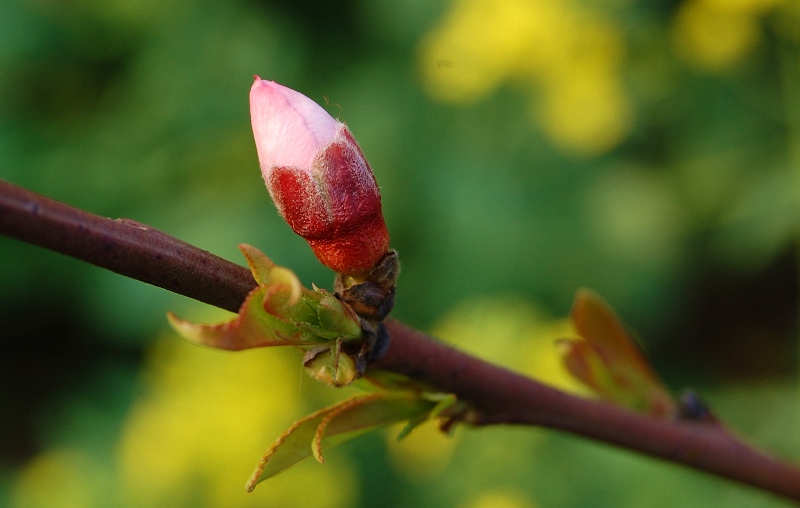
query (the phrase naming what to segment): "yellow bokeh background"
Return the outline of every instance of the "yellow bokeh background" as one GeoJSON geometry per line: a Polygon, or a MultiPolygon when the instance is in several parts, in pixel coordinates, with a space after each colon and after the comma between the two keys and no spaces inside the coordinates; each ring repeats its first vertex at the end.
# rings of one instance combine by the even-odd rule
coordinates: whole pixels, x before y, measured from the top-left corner
{"type": "MultiPolygon", "coordinates": [[[[313,381],[303,378],[298,354],[292,350],[262,349],[233,353],[194,346],[173,334],[167,334],[156,342],[150,352],[141,389],[120,431],[117,454],[110,471],[80,450],[64,449],[48,450],[31,461],[21,472],[12,499],[12,506],[16,508],[131,506],[136,507],[282,507],[286,506],[340,508],[357,504],[357,481],[345,458],[333,456],[324,467],[310,460],[248,494],[244,489],[245,483],[260,457],[274,439],[312,407],[303,397],[320,391],[313,381]]],[[[323,400],[335,394],[322,392],[323,400]]]]}
{"type": "Polygon", "coordinates": [[[600,154],[613,148],[628,134],[632,120],[632,104],[623,84],[621,72],[626,50],[623,36],[612,20],[587,4],[563,0],[458,0],[443,21],[429,33],[420,46],[421,73],[426,90],[436,99],[461,105],[478,100],[509,81],[528,93],[530,105],[530,115],[552,141],[568,153],[583,156],[600,154]]]}
{"type": "Polygon", "coordinates": [[[687,0],[680,5],[673,27],[673,40],[680,55],[698,68],[710,72],[722,72],[730,69],[756,48],[762,37],[760,22],[764,17],[784,4],[784,0],[687,0]]]}
{"type": "MultiPolygon", "coordinates": [[[[668,2],[557,0],[461,0],[304,2],[93,0],[70,2],[10,0],[0,7],[0,179],[102,216],[132,218],[241,265],[240,242],[256,245],[278,263],[294,270],[306,286],[330,287],[332,275],[278,216],[261,179],[248,113],[247,93],[255,73],[302,92],[348,124],[377,176],[386,221],[403,264],[393,316],[475,355],[573,393],[583,393],[562,367],[552,341],[574,335],[566,318],[576,288],[589,287],[603,296],[640,337],[661,376],[677,394],[684,385],[694,387],[732,429],[788,459],[800,457],[798,441],[798,297],[800,86],[800,2],[793,0],[679,0],[668,2]]],[[[0,240],[0,328],[5,348],[0,360],[0,505],[14,508],[311,506],[472,507],[788,506],[758,492],[550,430],[509,426],[457,427],[449,437],[429,422],[397,442],[398,428],[369,434],[327,453],[324,466],[309,460],[245,493],[244,485],[262,453],[291,423],[352,393],[321,386],[303,375],[297,351],[276,349],[230,353],[197,348],[169,332],[164,315],[168,309],[195,322],[222,320],[197,302],[3,236],[0,240]]]]}

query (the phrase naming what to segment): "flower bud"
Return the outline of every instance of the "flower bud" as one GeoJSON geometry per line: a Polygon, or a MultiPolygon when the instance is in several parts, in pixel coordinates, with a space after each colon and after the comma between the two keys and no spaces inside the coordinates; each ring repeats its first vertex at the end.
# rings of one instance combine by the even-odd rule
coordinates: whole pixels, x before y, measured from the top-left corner
{"type": "Polygon", "coordinates": [[[382,214],[379,190],[371,170],[358,145],[345,125],[332,117],[322,108],[306,96],[276,83],[256,77],[250,93],[251,121],[263,177],[279,212],[294,231],[305,239],[321,262],[339,273],[358,274],[369,272],[388,251],[389,237],[382,214]]]}

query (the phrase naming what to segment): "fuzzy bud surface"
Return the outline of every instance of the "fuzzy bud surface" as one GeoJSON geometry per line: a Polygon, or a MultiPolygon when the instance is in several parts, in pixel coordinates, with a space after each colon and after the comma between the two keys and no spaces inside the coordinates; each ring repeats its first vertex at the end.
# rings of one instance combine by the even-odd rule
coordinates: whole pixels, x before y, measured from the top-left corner
{"type": "Polygon", "coordinates": [[[375,266],[388,251],[389,237],[382,213],[380,193],[374,176],[358,145],[346,125],[331,117],[323,108],[307,97],[282,85],[256,77],[250,93],[251,121],[263,178],[280,214],[295,232],[306,240],[320,261],[337,272],[345,274],[365,273],[375,266]]]}

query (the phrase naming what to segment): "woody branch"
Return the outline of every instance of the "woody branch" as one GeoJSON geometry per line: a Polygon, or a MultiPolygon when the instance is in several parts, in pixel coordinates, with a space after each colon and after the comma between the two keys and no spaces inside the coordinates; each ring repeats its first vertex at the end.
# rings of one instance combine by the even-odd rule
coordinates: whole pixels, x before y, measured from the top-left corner
{"type": "MultiPolygon", "coordinates": [[[[573,396],[463,353],[395,320],[389,319],[386,324],[392,338],[388,353],[371,367],[397,372],[429,384],[441,391],[453,393],[476,408],[478,413],[469,423],[479,426],[501,424],[536,425],[564,431],[684,465],[795,500],[800,502],[800,469],[753,448],[718,426],[700,422],[669,421],[650,417],[609,404],[573,396]]],[[[0,234],[62,253],[115,272],[236,313],[247,293],[257,285],[247,269],[133,220],[104,218],[36,194],[0,180],[0,234]]]]}

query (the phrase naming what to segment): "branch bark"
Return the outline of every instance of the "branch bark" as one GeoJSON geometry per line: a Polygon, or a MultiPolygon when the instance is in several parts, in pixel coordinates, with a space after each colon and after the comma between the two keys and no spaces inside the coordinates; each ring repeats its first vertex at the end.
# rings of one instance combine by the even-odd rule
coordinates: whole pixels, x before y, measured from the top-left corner
{"type": "MultiPolygon", "coordinates": [[[[465,354],[395,320],[389,319],[387,324],[392,340],[389,351],[374,367],[404,374],[470,402],[478,411],[477,425],[504,424],[539,425],[568,432],[684,465],[800,501],[800,469],[751,447],[718,426],[700,422],[667,421],[632,412],[610,404],[572,396],[515,373],[465,354]]],[[[127,219],[113,220],[82,211],[7,183],[0,181],[0,234],[53,250],[113,271],[236,313],[246,295],[256,284],[248,270],[152,228],[127,219]]]]}

